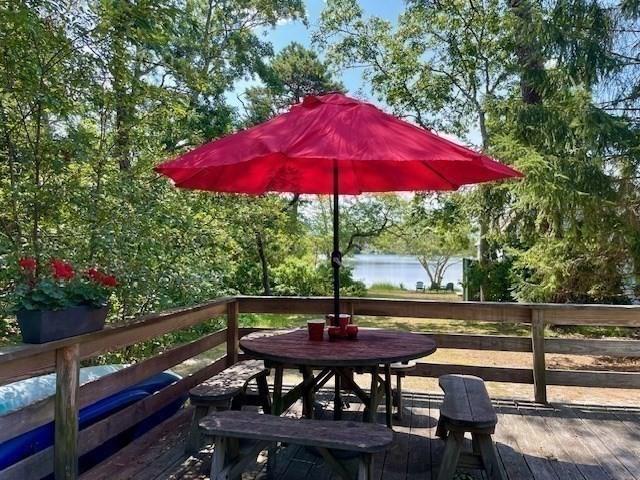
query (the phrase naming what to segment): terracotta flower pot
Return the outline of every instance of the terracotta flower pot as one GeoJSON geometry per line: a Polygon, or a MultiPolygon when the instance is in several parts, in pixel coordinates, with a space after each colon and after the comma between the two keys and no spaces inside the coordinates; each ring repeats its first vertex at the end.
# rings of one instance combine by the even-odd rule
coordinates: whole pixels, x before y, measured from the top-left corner
{"type": "Polygon", "coordinates": [[[94,331],[101,330],[104,326],[109,307],[95,308],[84,306],[76,306],[64,310],[50,311],[40,311],[22,310],[17,313],[17,319],[20,327],[23,343],[34,343],[39,344],[83,334],[94,331]]]}

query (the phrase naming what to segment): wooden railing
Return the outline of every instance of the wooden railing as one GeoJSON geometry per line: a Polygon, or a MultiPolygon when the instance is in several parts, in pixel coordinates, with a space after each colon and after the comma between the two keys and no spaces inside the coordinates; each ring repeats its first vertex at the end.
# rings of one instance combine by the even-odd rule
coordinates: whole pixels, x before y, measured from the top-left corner
{"type": "MultiPolygon", "coordinates": [[[[238,338],[255,329],[238,327],[239,314],[245,313],[301,314],[321,315],[332,310],[332,298],[268,297],[238,297],[217,299],[203,305],[147,316],[129,324],[110,327],[102,331],[40,345],[23,345],[0,349],[0,385],[50,372],[57,372],[56,395],[18,411],[0,417],[0,443],[55,419],[55,445],[32,456],[0,472],[2,479],[21,479],[40,478],[54,471],[57,480],[77,478],[77,458],[144,419],[184,395],[190,389],[238,360],[238,338]],[[82,386],[77,385],[79,366],[82,361],[172,332],[197,325],[220,315],[226,315],[227,327],[196,340],[176,347],[82,386]],[[79,432],[77,427],[79,409],[163,371],[206,351],[226,343],[226,355],[154,394],[79,432]]],[[[445,373],[461,373],[478,375],[489,381],[533,384],[535,401],[546,402],[546,385],[619,388],[640,388],[640,373],[622,372],[554,370],[546,367],[545,353],[640,357],[640,340],[622,340],[545,338],[545,325],[580,325],[640,327],[640,307],[627,306],[531,304],[454,302],[360,298],[344,298],[342,309],[359,316],[373,316],[461,320],[466,321],[526,324],[531,333],[529,337],[496,335],[432,334],[439,348],[532,353],[532,368],[518,368],[420,362],[413,375],[434,378],[445,373]]]]}

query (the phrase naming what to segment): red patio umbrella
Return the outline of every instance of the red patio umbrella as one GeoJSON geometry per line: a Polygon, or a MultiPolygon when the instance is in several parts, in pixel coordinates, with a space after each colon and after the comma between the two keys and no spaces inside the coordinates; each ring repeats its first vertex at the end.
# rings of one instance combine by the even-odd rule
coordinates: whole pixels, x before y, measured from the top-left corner
{"type": "Polygon", "coordinates": [[[339,248],[338,194],[356,195],[365,192],[457,190],[462,185],[523,176],[519,172],[484,155],[385,113],[371,104],[354,99],[340,93],[332,93],[321,96],[309,96],[289,111],[255,127],[222,138],[203,145],[175,159],[156,166],[156,171],[171,178],[181,188],[259,195],[268,192],[286,192],[302,194],[334,194],[334,236],[332,258],[334,277],[334,314],[339,315],[339,270],[341,263],[339,248]]]}

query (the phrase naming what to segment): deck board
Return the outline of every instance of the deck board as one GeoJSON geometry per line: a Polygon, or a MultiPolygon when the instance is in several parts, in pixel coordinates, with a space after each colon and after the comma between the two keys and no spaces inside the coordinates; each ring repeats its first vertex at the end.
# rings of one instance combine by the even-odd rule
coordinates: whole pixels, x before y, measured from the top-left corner
{"type": "MultiPolygon", "coordinates": [[[[493,400],[499,416],[495,437],[499,459],[508,480],[640,480],[640,410],[634,408],[573,405],[544,405],[512,400],[493,400]]],[[[107,461],[84,474],[82,479],[122,480],[132,478],[143,480],[207,480],[210,466],[211,447],[203,449],[197,456],[188,457],[182,452],[190,412],[185,410],[124,449],[107,461]]],[[[376,480],[436,480],[437,468],[443,449],[443,442],[434,435],[443,395],[407,391],[404,398],[405,410],[403,420],[394,427],[398,435],[392,449],[375,457],[376,480]]],[[[268,469],[267,452],[262,453],[255,468],[243,474],[242,480],[282,479],[338,480],[318,456],[303,447],[279,447],[272,457],[276,459],[274,467],[268,469]]],[[[350,403],[344,414],[345,419],[359,418],[364,407],[351,396],[344,396],[350,403]]],[[[318,397],[328,418],[332,416],[329,392],[318,397]]],[[[479,480],[487,477],[480,472],[466,472],[458,478],[479,480]]],[[[300,417],[301,405],[296,403],[286,414],[300,417]]],[[[382,413],[378,419],[382,424],[385,417],[382,413]]]]}

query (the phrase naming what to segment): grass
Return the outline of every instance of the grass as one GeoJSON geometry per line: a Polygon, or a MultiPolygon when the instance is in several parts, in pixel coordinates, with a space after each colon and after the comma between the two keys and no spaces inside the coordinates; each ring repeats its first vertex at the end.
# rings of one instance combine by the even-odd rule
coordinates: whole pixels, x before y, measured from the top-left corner
{"type": "Polygon", "coordinates": [[[456,292],[434,291],[419,292],[394,288],[390,289],[381,287],[379,288],[374,284],[367,292],[368,297],[390,298],[407,299],[432,300],[455,301],[461,301],[462,299],[456,292]]]}

